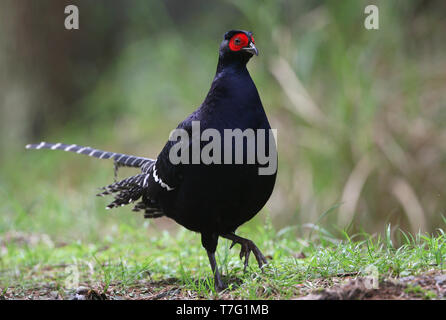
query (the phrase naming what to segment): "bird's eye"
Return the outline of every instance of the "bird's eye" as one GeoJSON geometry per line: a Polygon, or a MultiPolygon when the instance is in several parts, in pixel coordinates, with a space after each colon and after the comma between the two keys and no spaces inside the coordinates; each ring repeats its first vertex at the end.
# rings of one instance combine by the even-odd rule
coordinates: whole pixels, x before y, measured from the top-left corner
{"type": "Polygon", "coordinates": [[[239,34],[235,34],[229,41],[229,48],[233,51],[239,51],[243,48],[247,46],[248,46],[249,42],[248,36],[246,34],[242,33],[237,33],[239,34]]]}

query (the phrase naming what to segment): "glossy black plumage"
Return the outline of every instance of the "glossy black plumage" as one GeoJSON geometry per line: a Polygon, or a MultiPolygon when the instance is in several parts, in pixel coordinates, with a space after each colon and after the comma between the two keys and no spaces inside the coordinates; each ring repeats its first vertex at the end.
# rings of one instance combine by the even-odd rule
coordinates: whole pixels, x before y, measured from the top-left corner
{"type": "MultiPolygon", "coordinates": [[[[203,246],[207,251],[212,269],[215,275],[216,287],[220,290],[225,287],[218,271],[214,255],[220,236],[242,245],[240,257],[245,257],[245,268],[247,264],[250,252],[254,253],[260,267],[267,261],[256,246],[250,241],[235,235],[236,229],[259,212],[271,195],[277,174],[259,175],[258,169],[260,165],[257,161],[253,164],[172,164],[169,157],[169,151],[176,142],[168,141],[156,160],[138,157],[128,158],[127,162],[110,153],[100,158],[113,158],[116,165],[130,165],[142,168],[140,174],[114,183],[106,187],[100,195],[115,194],[115,200],[107,207],[112,208],[139,200],[133,210],[144,210],[146,217],[151,218],[165,215],[190,230],[201,233],[203,246]]],[[[199,121],[201,131],[210,128],[215,129],[223,135],[224,129],[271,129],[255,85],[246,67],[248,60],[258,51],[250,39],[248,50],[232,51],[227,44],[235,34],[244,33],[251,39],[251,33],[240,30],[233,30],[226,33],[220,47],[217,71],[208,94],[200,107],[179,124],[178,128],[183,129],[191,134],[192,121],[199,121]]],[[[67,150],[68,145],[38,144],[27,146],[32,149],[46,148],[67,150]]],[[[267,144],[267,152],[275,152],[275,144],[267,144]]],[[[207,143],[201,143],[201,147],[207,143]]]]}

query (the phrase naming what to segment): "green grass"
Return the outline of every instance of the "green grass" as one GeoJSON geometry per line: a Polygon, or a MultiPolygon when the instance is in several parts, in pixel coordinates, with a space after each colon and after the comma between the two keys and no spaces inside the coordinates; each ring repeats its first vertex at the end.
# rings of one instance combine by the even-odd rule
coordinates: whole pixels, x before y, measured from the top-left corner
{"type": "MultiPolygon", "coordinates": [[[[230,284],[229,289],[219,295],[215,292],[206,254],[202,248],[198,235],[182,229],[175,233],[163,232],[152,232],[150,225],[147,232],[142,228],[123,225],[102,239],[94,242],[80,241],[64,245],[53,243],[48,239],[42,238],[32,241],[18,237],[7,242],[2,242],[0,287],[4,292],[9,287],[17,299],[50,286],[51,291],[58,291],[61,297],[67,298],[81,284],[94,288],[113,297],[133,298],[135,287],[140,294],[141,286],[150,290],[151,295],[168,287],[175,287],[177,296],[199,298],[286,299],[307,294],[316,289],[332,285],[334,280],[347,276],[364,277],[372,265],[378,272],[380,279],[420,274],[433,270],[443,270],[446,253],[446,240],[442,229],[435,235],[417,235],[396,248],[386,239],[363,234],[341,239],[327,238],[320,229],[312,239],[298,239],[292,229],[277,232],[268,224],[264,227],[254,221],[240,229],[240,234],[253,239],[270,260],[264,272],[260,272],[253,256],[246,274],[238,257],[238,246],[229,251],[229,242],[221,239],[218,251],[218,260],[226,281],[230,284]],[[73,281],[73,271],[79,274],[78,283],[73,281]]],[[[406,293],[422,294],[409,286],[406,293]]]]}

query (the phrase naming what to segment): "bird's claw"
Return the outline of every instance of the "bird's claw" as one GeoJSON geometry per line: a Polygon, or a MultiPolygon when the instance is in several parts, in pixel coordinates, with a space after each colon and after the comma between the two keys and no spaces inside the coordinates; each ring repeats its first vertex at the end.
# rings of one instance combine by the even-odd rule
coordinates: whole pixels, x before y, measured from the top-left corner
{"type": "Polygon", "coordinates": [[[260,269],[263,271],[263,266],[268,263],[266,259],[258,248],[251,240],[245,239],[242,241],[237,242],[234,239],[230,247],[231,248],[237,243],[241,243],[241,250],[239,255],[241,260],[245,257],[244,264],[244,272],[245,272],[249,262],[250,253],[253,252],[254,255],[258,263],[260,269]]]}

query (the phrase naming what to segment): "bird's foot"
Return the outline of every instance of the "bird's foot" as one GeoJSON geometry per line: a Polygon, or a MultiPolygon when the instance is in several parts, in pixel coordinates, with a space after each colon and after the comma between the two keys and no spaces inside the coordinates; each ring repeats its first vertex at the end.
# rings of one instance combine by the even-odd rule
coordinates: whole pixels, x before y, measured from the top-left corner
{"type": "Polygon", "coordinates": [[[221,277],[220,273],[218,269],[215,257],[215,251],[211,251],[207,250],[207,252],[211,266],[211,268],[214,274],[214,285],[216,292],[220,292],[226,289],[228,287],[227,286],[223,281],[221,277]]]}
{"type": "Polygon", "coordinates": [[[244,270],[245,272],[249,262],[250,253],[253,253],[258,263],[260,269],[262,269],[265,264],[267,264],[267,260],[262,253],[254,243],[253,241],[234,235],[236,234],[232,234],[225,237],[233,241],[230,247],[230,250],[235,244],[239,243],[241,245],[240,258],[241,259],[245,258],[244,263],[244,270]]]}
{"type": "Polygon", "coordinates": [[[223,291],[229,287],[221,280],[221,278],[219,274],[215,274],[217,275],[214,278],[214,286],[216,291],[219,292],[223,291]]]}

